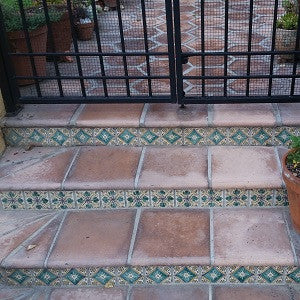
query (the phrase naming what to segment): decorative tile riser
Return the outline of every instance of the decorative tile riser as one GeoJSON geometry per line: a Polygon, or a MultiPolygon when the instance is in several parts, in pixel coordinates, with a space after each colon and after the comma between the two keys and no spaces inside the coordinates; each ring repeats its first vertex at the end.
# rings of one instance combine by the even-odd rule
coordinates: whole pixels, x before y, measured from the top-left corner
{"type": "Polygon", "coordinates": [[[192,266],[139,266],[135,267],[129,266],[81,268],[55,269],[0,269],[0,283],[11,285],[28,286],[44,285],[49,286],[84,286],[84,285],[109,287],[127,285],[137,285],[168,284],[185,284],[189,283],[208,284],[251,284],[300,284],[300,268],[296,266],[200,266],[194,265],[192,266]]]}
{"type": "Polygon", "coordinates": [[[159,146],[182,145],[186,146],[225,145],[239,146],[243,145],[260,146],[265,146],[288,145],[290,135],[300,135],[300,127],[214,127],[192,128],[92,128],[73,128],[63,127],[61,128],[3,128],[5,138],[8,145],[13,146],[24,146],[28,145],[45,146],[67,146],[90,145],[130,146],[143,146],[154,145],[159,146]]]}
{"type": "Polygon", "coordinates": [[[249,190],[243,189],[229,189],[225,190],[107,190],[97,191],[93,190],[79,191],[4,191],[0,192],[0,209],[8,210],[29,209],[39,210],[40,209],[53,209],[57,210],[66,209],[109,209],[132,208],[142,207],[149,208],[187,208],[232,207],[271,207],[288,206],[287,193],[285,189],[253,189],[249,190]]]}

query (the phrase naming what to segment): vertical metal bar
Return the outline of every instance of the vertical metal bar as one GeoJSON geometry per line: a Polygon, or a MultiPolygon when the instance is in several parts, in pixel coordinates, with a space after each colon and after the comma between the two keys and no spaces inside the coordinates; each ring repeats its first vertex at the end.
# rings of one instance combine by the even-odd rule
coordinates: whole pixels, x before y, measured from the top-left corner
{"type": "MultiPolygon", "coordinates": [[[[175,43],[176,65],[177,87],[177,91],[178,103],[180,104],[184,104],[185,92],[184,94],[183,85],[183,80],[182,76],[183,74],[182,61],[182,57],[181,36],[181,31],[180,10],[180,4],[179,0],[174,0],[173,5],[174,3],[174,21],[175,43]]],[[[166,4],[171,1],[166,0],[166,4]]],[[[168,41],[169,44],[174,41],[170,41],[172,40],[168,41]]],[[[172,58],[170,57],[169,58],[171,63],[172,58]]],[[[168,9],[167,5],[165,9],[168,9]]],[[[168,36],[169,38],[169,34],[168,32],[168,36]]]]}
{"type": "MultiPolygon", "coordinates": [[[[79,50],[77,41],[76,37],[74,21],[73,20],[72,7],[71,0],[67,0],[67,6],[69,17],[70,24],[71,28],[71,33],[74,47],[75,53],[79,53],[79,50]]],[[[83,76],[82,68],[81,64],[81,60],[79,55],[76,55],[76,60],[79,76],[83,76]]],[[[84,79],[80,79],[81,88],[83,97],[86,97],[86,91],[84,81],[84,79]]]]}
{"type": "MultiPolygon", "coordinates": [[[[145,52],[148,53],[149,53],[148,36],[147,22],[146,17],[145,0],[141,0],[142,16],[143,24],[144,38],[144,42],[145,52]]],[[[149,55],[146,56],[147,75],[151,77],[150,60],[149,55]]],[[[152,95],[152,83],[150,77],[148,80],[148,93],[151,98],[152,95]]]]}
{"type": "MultiPolygon", "coordinates": [[[[254,4],[253,0],[250,0],[250,5],[249,18],[249,22],[248,41],[248,52],[251,52],[252,48],[252,41],[253,23],[253,12],[254,4]]],[[[252,55],[248,54],[247,61],[247,76],[251,75],[250,74],[251,68],[251,56],[252,55]]],[[[246,89],[246,94],[247,98],[249,96],[250,84],[250,80],[251,79],[247,78],[246,89]]]]}
{"type": "MultiPolygon", "coordinates": [[[[225,0],[225,26],[224,31],[225,29],[224,36],[224,52],[227,53],[228,51],[228,24],[229,20],[228,18],[229,4],[229,0],[225,0]]],[[[224,76],[227,76],[228,70],[228,56],[226,53],[224,56],[224,76]]],[[[224,97],[227,97],[227,78],[224,78],[224,97]]]]}
{"type": "MultiPolygon", "coordinates": [[[[118,16],[119,28],[121,43],[121,47],[122,53],[126,53],[125,44],[124,34],[122,16],[121,11],[120,0],[116,0],[117,6],[117,12],[118,16]]],[[[124,54],[123,58],[124,72],[126,77],[128,77],[128,71],[127,58],[124,54]]],[[[130,97],[130,90],[129,79],[127,78],[125,79],[126,85],[127,96],[130,97]]]]}
{"type": "MultiPolygon", "coordinates": [[[[56,51],[54,39],[51,22],[50,20],[48,7],[47,2],[46,0],[42,0],[43,7],[45,15],[46,22],[48,30],[51,46],[53,52],[56,53],[56,51]]],[[[60,73],[56,56],[53,56],[55,69],[56,75],[58,77],[57,81],[59,89],[60,96],[63,97],[64,97],[64,91],[63,93],[62,83],[60,77],[60,73]]]]}
{"type": "MultiPolygon", "coordinates": [[[[204,20],[204,16],[205,0],[200,0],[201,2],[201,51],[204,55],[205,49],[205,29],[204,20]]],[[[205,57],[206,56],[202,55],[201,60],[202,67],[201,70],[202,76],[205,76],[205,57]]],[[[205,95],[205,79],[202,79],[202,97],[206,96],[205,95]]]]}
{"type": "MultiPolygon", "coordinates": [[[[102,47],[100,37],[99,26],[96,8],[95,1],[96,0],[92,0],[91,3],[92,6],[93,16],[95,27],[96,38],[97,42],[98,52],[101,54],[102,52],[102,47]]],[[[99,57],[101,73],[102,76],[105,76],[105,69],[104,65],[103,56],[99,54],[99,57]]],[[[102,80],[104,92],[105,97],[108,97],[107,82],[105,78],[102,79],[102,80]]]]}
{"type": "MultiPolygon", "coordinates": [[[[299,51],[300,32],[300,9],[299,7],[298,16],[298,22],[297,33],[295,46],[295,50],[298,51],[299,51]]],[[[299,53],[295,53],[294,56],[293,69],[292,74],[295,75],[296,75],[297,69],[297,60],[299,56],[299,53]]],[[[295,92],[295,83],[296,79],[297,78],[293,77],[291,83],[290,97],[291,96],[293,96],[295,92]]]]}
{"type": "MultiPolygon", "coordinates": [[[[29,53],[33,53],[30,37],[28,29],[27,22],[24,9],[23,0],[18,0],[19,7],[20,11],[22,24],[25,36],[26,43],[27,47],[29,53]]],[[[35,64],[34,58],[35,57],[31,56],[29,57],[33,74],[34,77],[38,76],[37,73],[36,65],[35,64]]],[[[39,79],[34,79],[35,83],[35,86],[37,91],[38,97],[42,97],[41,92],[40,86],[38,80],[39,79]]]]}
{"type": "MultiPolygon", "coordinates": [[[[272,38],[271,51],[274,51],[275,49],[276,30],[277,17],[278,13],[278,0],[275,0],[274,3],[274,10],[273,21],[272,38]]],[[[270,68],[269,75],[273,75],[274,67],[274,58],[275,58],[274,54],[271,54],[270,64],[270,68]]],[[[268,96],[270,97],[272,94],[272,84],[273,80],[271,76],[269,79],[268,90],[268,96]]]]}

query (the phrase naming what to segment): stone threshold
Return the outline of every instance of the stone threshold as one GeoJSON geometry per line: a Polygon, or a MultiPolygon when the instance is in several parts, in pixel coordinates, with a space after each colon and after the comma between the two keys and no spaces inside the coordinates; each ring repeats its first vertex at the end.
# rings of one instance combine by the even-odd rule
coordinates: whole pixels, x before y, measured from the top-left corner
{"type": "Polygon", "coordinates": [[[74,146],[87,146],[91,145],[96,146],[168,146],[213,146],[217,145],[228,146],[288,146],[290,142],[290,135],[300,135],[300,126],[294,126],[262,127],[258,126],[246,127],[241,126],[231,127],[139,127],[71,127],[66,126],[62,127],[7,127],[2,129],[7,145],[12,146],[53,146],[57,147],[74,146]]]}
{"type": "Polygon", "coordinates": [[[289,205],[286,189],[237,189],[212,190],[214,189],[186,189],[182,190],[178,189],[163,190],[93,190],[67,191],[63,190],[59,191],[14,191],[0,192],[0,210],[89,210],[93,209],[100,210],[147,208],[157,208],[161,209],[166,208],[209,208],[213,207],[224,208],[255,207],[273,208],[276,207],[284,207],[289,205]]]}

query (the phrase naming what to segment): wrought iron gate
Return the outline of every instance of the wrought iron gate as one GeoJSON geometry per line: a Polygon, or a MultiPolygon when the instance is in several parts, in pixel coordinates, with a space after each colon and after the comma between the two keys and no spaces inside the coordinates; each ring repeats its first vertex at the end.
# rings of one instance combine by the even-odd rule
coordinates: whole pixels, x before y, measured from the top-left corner
{"type": "Polygon", "coordinates": [[[77,33],[78,19],[76,14],[86,0],[60,0],[65,5],[55,6],[48,0],[4,0],[0,14],[0,70],[2,91],[8,111],[15,111],[19,103],[99,103],[148,102],[197,103],[270,102],[300,102],[300,74],[297,61],[300,53],[298,49],[300,33],[299,26],[295,38],[295,49],[278,51],[276,44],[278,33],[276,25],[278,19],[283,13],[281,0],[268,1],[264,0],[130,0],[116,0],[116,9],[105,12],[99,12],[99,1],[91,0],[84,8],[94,26],[94,33],[90,40],[80,40],[77,33]],[[13,12],[21,20],[19,29],[23,38],[23,46],[16,46],[17,38],[9,21],[13,12]],[[32,27],[32,14],[42,14],[38,29],[32,27]],[[69,40],[69,47],[63,48],[56,40],[69,40]],[[14,11],[9,11],[5,3],[15,1],[14,11]],[[45,37],[37,43],[36,36],[42,36],[41,30],[45,37]],[[63,30],[57,30],[58,24],[63,24],[63,30]],[[31,1],[35,6],[27,8],[31,1]]]}

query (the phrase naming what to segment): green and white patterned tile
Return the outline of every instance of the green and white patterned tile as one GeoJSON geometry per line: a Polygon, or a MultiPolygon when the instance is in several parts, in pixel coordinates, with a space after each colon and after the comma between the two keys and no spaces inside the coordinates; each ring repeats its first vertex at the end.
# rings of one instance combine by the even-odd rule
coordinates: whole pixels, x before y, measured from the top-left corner
{"type": "Polygon", "coordinates": [[[0,196],[3,209],[9,209],[7,210],[14,209],[26,209],[26,203],[25,203],[23,195],[21,191],[11,191],[7,192],[0,192],[0,196]]]}
{"type": "Polygon", "coordinates": [[[240,266],[238,267],[233,267],[230,269],[229,280],[232,283],[254,283],[255,281],[255,267],[248,267],[240,266]]]}
{"type": "Polygon", "coordinates": [[[47,130],[43,128],[28,128],[27,130],[28,142],[32,145],[47,145],[47,130]]]}
{"type": "Polygon", "coordinates": [[[163,266],[154,266],[156,267],[151,266],[145,268],[146,283],[151,284],[160,284],[171,283],[172,280],[171,267],[163,266]]]}
{"type": "Polygon", "coordinates": [[[100,208],[100,203],[101,205],[100,199],[99,192],[95,191],[75,191],[75,193],[76,205],[78,209],[95,209],[100,208]]]}
{"type": "Polygon", "coordinates": [[[196,207],[200,206],[200,194],[199,190],[177,190],[175,191],[176,203],[176,207],[196,207]]]}
{"type": "Polygon", "coordinates": [[[268,206],[272,206],[273,204],[274,191],[272,190],[263,189],[259,189],[257,190],[251,190],[250,193],[250,206],[263,207],[268,206]]]}
{"type": "Polygon", "coordinates": [[[89,273],[87,269],[85,268],[70,268],[72,269],[63,270],[61,275],[62,277],[62,284],[65,285],[76,285],[80,286],[84,285],[88,285],[88,277],[89,273]]]}
{"type": "Polygon", "coordinates": [[[224,196],[224,192],[220,190],[214,190],[210,189],[208,190],[201,190],[200,194],[201,200],[201,207],[222,207],[223,205],[224,196]]]}
{"type": "Polygon", "coordinates": [[[51,208],[56,209],[73,209],[75,208],[75,204],[74,193],[71,191],[52,191],[50,192],[51,204],[51,208]]]}
{"type": "Polygon", "coordinates": [[[128,191],[126,192],[127,206],[130,207],[149,207],[150,205],[150,192],[146,190],[131,190],[133,191],[128,191]]]}
{"type": "Polygon", "coordinates": [[[248,205],[248,197],[249,193],[248,190],[242,189],[235,189],[231,190],[226,190],[225,193],[225,206],[228,207],[244,206],[244,207],[248,205]]]}
{"type": "Polygon", "coordinates": [[[300,267],[287,267],[286,274],[286,282],[289,283],[293,283],[300,284],[300,267]]]}
{"type": "Polygon", "coordinates": [[[228,135],[227,128],[209,128],[207,131],[207,145],[213,145],[211,146],[218,145],[225,145],[231,142],[230,141],[228,137],[228,135]]]}
{"type": "Polygon", "coordinates": [[[54,269],[34,269],[32,270],[33,276],[34,284],[38,285],[55,286],[60,286],[61,284],[61,274],[60,270],[54,269]]]}
{"type": "Polygon", "coordinates": [[[89,278],[90,276],[90,284],[95,285],[101,285],[107,287],[112,287],[116,285],[116,277],[117,279],[116,271],[114,267],[105,267],[101,268],[91,268],[89,278]]]}
{"type": "Polygon", "coordinates": [[[116,130],[113,128],[96,128],[92,131],[94,131],[94,145],[115,145],[116,143],[116,130]]]}
{"type": "Polygon", "coordinates": [[[198,145],[206,145],[207,135],[207,127],[206,129],[202,128],[185,128],[183,129],[184,139],[184,145],[189,145],[193,146],[198,145]]]}
{"type": "Polygon", "coordinates": [[[277,206],[288,206],[289,204],[288,199],[287,190],[283,189],[279,189],[275,190],[275,201],[274,205],[277,206]]]}
{"type": "Polygon", "coordinates": [[[298,130],[297,128],[289,127],[277,127],[275,128],[274,129],[274,143],[272,144],[276,145],[289,146],[290,144],[290,136],[295,135],[299,135],[298,130]]]}
{"type": "Polygon", "coordinates": [[[142,284],[144,283],[143,268],[144,267],[119,267],[118,270],[118,283],[121,284],[142,284]]]}
{"type": "Polygon", "coordinates": [[[72,143],[74,145],[92,145],[94,144],[94,140],[93,136],[94,132],[93,129],[89,128],[73,128],[71,129],[72,143]]]}
{"type": "Polygon", "coordinates": [[[3,133],[6,141],[8,145],[13,146],[19,146],[26,145],[27,141],[26,135],[27,129],[25,128],[3,128],[3,133]]]}
{"type": "Polygon", "coordinates": [[[164,145],[172,146],[177,145],[183,145],[183,132],[181,128],[163,128],[161,131],[161,144],[164,145]]]}
{"type": "Polygon", "coordinates": [[[234,145],[239,146],[249,145],[249,137],[251,137],[251,129],[247,128],[242,128],[230,127],[232,128],[228,128],[228,136],[230,140],[230,145],[234,145]]]}
{"type": "Polygon", "coordinates": [[[175,266],[174,269],[174,282],[177,283],[195,283],[199,281],[199,268],[196,266],[175,266]]]}
{"type": "Polygon", "coordinates": [[[283,277],[284,271],[284,267],[280,266],[276,266],[272,267],[271,266],[269,267],[258,267],[258,282],[263,283],[274,283],[278,284],[283,283],[284,279],[283,277]]]}
{"type": "Polygon", "coordinates": [[[116,143],[117,141],[117,145],[124,146],[140,146],[139,131],[137,128],[116,128],[115,131],[117,136],[116,143]]]}
{"type": "Polygon", "coordinates": [[[49,193],[46,191],[25,191],[24,194],[24,198],[28,209],[50,209],[51,207],[49,193]]]}
{"type": "Polygon", "coordinates": [[[202,277],[201,278],[203,282],[208,283],[221,283],[226,282],[226,267],[210,266],[205,266],[201,268],[202,273],[202,277]]]}
{"type": "Polygon", "coordinates": [[[72,138],[70,129],[66,128],[49,128],[48,131],[48,142],[49,146],[73,146],[72,142],[72,138]]]}
{"type": "Polygon", "coordinates": [[[251,143],[252,145],[263,146],[268,146],[273,144],[273,128],[252,128],[251,133],[251,138],[252,136],[251,143]]]}
{"type": "Polygon", "coordinates": [[[158,128],[140,128],[139,132],[140,136],[140,144],[143,145],[159,145],[161,144],[161,140],[160,138],[161,134],[161,130],[158,128]]]}
{"type": "Polygon", "coordinates": [[[122,208],[126,207],[126,200],[125,191],[117,190],[107,190],[109,191],[105,191],[101,192],[101,198],[102,208],[122,208]]]}
{"type": "Polygon", "coordinates": [[[175,205],[175,194],[173,190],[153,190],[149,193],[151,193],[151,202],[153,207],[174,207],[175,205]]]}
{"type": "Polygon", "coordinates": [[[7,269],[6,272],[5,276],[8,285],[14,285],[29,286],[33,284],[33,280],[32,273],[30,269],[7,269]]]}

